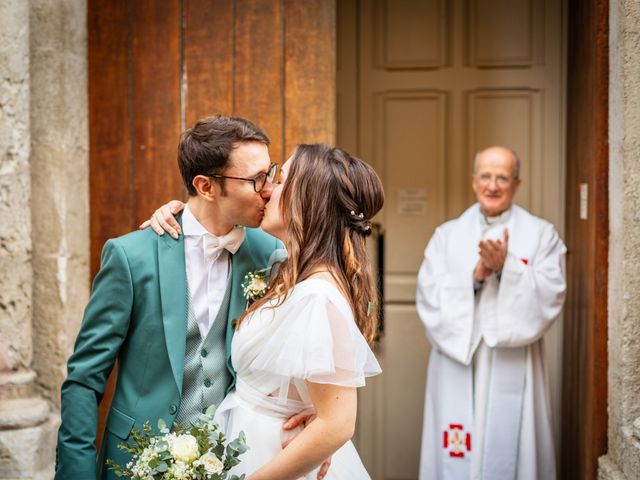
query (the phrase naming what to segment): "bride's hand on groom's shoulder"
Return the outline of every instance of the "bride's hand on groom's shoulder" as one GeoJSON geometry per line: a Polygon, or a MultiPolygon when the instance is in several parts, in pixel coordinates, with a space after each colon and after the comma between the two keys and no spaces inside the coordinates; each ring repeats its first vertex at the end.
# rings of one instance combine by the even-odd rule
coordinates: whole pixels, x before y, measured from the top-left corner
{"type": "Polygon", "coordinates": [[[164,235],[165,231],[170,234],[173,238],[177,239],[181,233],[181,228],[175,217],[180,212],[184,209],[185,203],[178,200],[172,200],[157,209],[151,216],[149,219],[142,223],[139,227],[140,230],[150,227],[160,236],[164,235]]]}
{"type": "MultiPolygon", "coordinates": [[[[310,408],[299,413],[289,418],[283,425],[283,430],[290,431],[295,429],[300,426],[305,427],[315,419],[316,413],[314,409],[310,408]]],[[[322,480],[325,476],[331,464],[331,456],[322,463],[317,475],[317,480],[322,480]]],[[[295,434],[286,440],[282,445],[283,450],[295,438],[295,434]]]]}

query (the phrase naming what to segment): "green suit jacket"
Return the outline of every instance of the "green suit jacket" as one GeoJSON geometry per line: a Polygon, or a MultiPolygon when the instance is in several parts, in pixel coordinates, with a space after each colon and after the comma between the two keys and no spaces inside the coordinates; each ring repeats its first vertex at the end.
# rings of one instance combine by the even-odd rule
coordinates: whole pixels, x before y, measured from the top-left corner
{"type": "MultiPolygon", "coordinates": [[[[61,389],[61,418],[56,457],[56,479],[72,479],[115,478],[113,472],[104,466],[104,458],[110,458],[123,465],[130,459],[116,446],[128,439],[132,427],[139,429],[147,419],[155,429],[160,417],[171,426],[180,407],[187,329],[186,274],[183,236],[176,240],[167,235],[157,236],[150,228],[107,241],[103,249],[100,270],[96,277],[73,353],[68,362],[68,376],[61,389]],[[117,358],[118,362],[116,387],[108,418],[100,456],[97,463],[95,445],[98,417],[98,405],[103,395],[106,381],[117,358]]],[[[272,254],[279,246],[277,240],[258,229],[246,229],[245,240],[232,259],[232,282],[226,338],[227,365],[235,380],[230,355],[230,347],[234,329],[232,323],[244,310],[246,302],[240,285],[248,272],[267,267],[272,254]]]]}

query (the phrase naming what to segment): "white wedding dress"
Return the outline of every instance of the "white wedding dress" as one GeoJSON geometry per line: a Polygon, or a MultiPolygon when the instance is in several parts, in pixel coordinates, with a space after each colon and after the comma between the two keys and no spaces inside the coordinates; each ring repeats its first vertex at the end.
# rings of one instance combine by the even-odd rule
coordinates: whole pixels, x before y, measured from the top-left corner
{"type": "MultiPolygon", "coordinates": [[[[352,387],[364,387],[365,377],[375,375],[381,372],[378,362],[356,325],[349,303],[338,289],[324,279],[307,279],[296,285],[282,304],[274,308],[265,305],[246,318],[234,336],[232,344],[232,361],[237,373],[236,388],[224,400],[216,413],[216,419],[229,440],[236,438],[240,431],[244,431],[250,449],[240,457],[241,463],[230,472],[234,474],[252,473],[278,454],[287,433],[282,428],[284,422],[293,415],[312,406],[306,381],[352,387]]],[[[357,480],[370,478],[365,469],[353,444],[350,440],[334,454],[325,480],[357,480]]],[[[315,480],[317,470],[301,478],[315,480]]]]}

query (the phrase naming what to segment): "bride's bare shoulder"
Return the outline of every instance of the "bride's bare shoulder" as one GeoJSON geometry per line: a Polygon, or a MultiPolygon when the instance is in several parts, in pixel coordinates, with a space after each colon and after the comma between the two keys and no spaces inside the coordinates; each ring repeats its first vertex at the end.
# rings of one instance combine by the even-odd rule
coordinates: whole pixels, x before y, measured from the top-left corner
{"type": "Polygon", "coordinates": [[[339,285],[338,284],[335,279],[331,273],[325,270],[321,270],[323,271],[317,271],[308,276],[307,279],[314,279],[323,280],[328,282],[337,287],[339,285]]]}
{"type": "Polygon", "coordinates": [[[342,296],[346,298],[346,294],[344,290],[334,275],[330,272],[326,270],[317,270],[310,275],[304,280],[321,280],[329,284],[342,294],[342,296]]]}

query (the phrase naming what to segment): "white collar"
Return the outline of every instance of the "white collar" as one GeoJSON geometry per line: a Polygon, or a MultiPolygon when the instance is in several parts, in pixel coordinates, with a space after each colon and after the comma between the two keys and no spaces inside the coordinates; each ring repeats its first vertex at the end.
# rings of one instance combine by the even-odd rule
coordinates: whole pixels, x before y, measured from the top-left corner
{"type": "Polygon", "coordinates": [[[500,214],[496,216],[487,216],[483,214],[481,210],[480,211],[482,220],[484,225],[492,225],[503,224],[507,223],[509,219],[511,214],[512,209],[511,207],[506,210],[500,214]]]}

